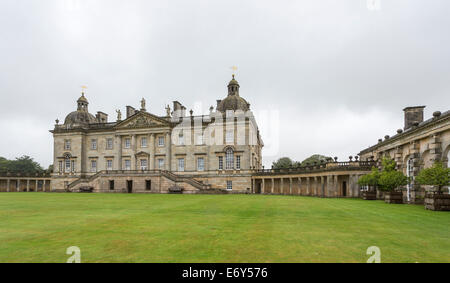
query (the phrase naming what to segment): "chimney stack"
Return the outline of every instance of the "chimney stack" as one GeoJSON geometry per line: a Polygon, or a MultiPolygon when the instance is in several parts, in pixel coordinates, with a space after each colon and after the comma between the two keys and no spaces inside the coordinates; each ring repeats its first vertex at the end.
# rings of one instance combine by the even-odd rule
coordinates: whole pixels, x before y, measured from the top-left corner
{"type": "Polygon", "coordinates": [[[136,113],[136,111],[134,107],[130,106],[126,106],[126,118],[128,118],[136,113]]]}
{"type": "Polygon", "coordinates": [[[407,107],[403,109],[404,113],[404,130],[406,130],[412,127],[415,123],[419,123],[423,122],[424,119],[423,110],[426,106],[414,106],[412,107],[407,107]]]}

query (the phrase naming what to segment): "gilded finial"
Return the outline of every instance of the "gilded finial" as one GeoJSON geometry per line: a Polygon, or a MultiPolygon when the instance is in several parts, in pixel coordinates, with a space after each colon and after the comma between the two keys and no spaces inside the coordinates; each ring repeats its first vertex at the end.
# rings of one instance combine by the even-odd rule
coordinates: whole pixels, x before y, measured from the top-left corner
{"type": "Polygon", "coordinates": [[[85,93],[85,91],[87,88],[87,86],[83,85],[81,87],[82,91],[81,92],[83,97],[85,93]]]}
{"type": "Polygon", "coordinates": [[[229,68],[233,71],[232,76],[234,80],[234,78],[235,74],[238,68],[236,67],[238,66],[233,66],[229,68]]]}

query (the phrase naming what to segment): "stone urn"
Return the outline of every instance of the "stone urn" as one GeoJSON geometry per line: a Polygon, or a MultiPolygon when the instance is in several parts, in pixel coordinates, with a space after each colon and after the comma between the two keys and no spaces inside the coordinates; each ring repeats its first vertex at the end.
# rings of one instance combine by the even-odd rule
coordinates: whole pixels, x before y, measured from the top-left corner
{"type": "Polygon", "coordinates": [[[425,196],[424,202],[425,206],[425,209],[437,211],[450,211],[450,195],[448,194],[431,193],[427,193],[425,196]]]}
{"type": "Polygon", "coordinates": [[[385,201],[386,203],[395,204],[402,204],[403,202],[403,193],[401,192],[391,191],[393,192],[386,192],[385,195],[385,201]]]}

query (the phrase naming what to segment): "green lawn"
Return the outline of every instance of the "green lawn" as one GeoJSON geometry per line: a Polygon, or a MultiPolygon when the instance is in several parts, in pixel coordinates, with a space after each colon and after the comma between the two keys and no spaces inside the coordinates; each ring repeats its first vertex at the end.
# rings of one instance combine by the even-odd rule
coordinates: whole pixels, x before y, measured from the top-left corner
{"type": "Polygon", "coordinates": [[[450,213],[426,211],[423,206],[386,204],[381,201],[366,201],[355,199],[323,199],[310,197],[249,195],[153,195],[131,194],[69,194],[47,193],[0,193],[0,262],[67,262],[66,248],[77,245],[81,250],[81,262],[367,262],[366,250],[370,246],[379,246],[382,262],[450,262],[450,213]]]}

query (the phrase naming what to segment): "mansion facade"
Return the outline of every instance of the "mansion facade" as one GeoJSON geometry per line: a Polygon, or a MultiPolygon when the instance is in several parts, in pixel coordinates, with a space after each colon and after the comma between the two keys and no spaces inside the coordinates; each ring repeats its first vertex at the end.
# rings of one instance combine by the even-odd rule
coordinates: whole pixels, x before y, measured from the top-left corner
{"type": "Polygon", "coordinates": [[[395,160],[399,169],[412,179],[404,189],[404,202],[417,203],[423,202],[424,188],[415,183],[414,178],[424,168],[428,168],[436,161],[442,161],[449,166],[450,154],[450,112],[434,112],[432,118],[424,121],[423,106],[404,108],[405,126],[392,137],[387,135],[376,144],[363,150],[356,156],[350,156],[348,161],[339,162],[337,158],[293,168],[275,169],[263,169],[261,152],[263,144],[257,123],[248,103],[239,93],[240,86],[234,77],[228,84],[228,95],[222,100],[217,100],[216,107],[211,106],[207,115],[194,115],[192,109],[186,114],[186,107],[176,100],[172,108],[166,106],[166,115],[158,116],[146,111],[146,99],[142,99],[140,109],[128,106],[123,120],[121,111],[117,109],[117,119],[113,122],[108,121],[108,115],[102,112],[92,115],[88,109],[89,104],[84,92],[77,101],[77,109],[66,116],[63,125],[57,120],[54,128],[50,131],[54,138],[54,160],[51,180],[42,180],[32,176],[0,176],[0,191],[65,191],[76,192],[85,191],[117,193],[244,193],[300,195],[324,197],[359,197],[361,190],[357,179],[371,171],[373,166],[380,166],[383,156],[389,156],[395,160]]]}
{"type": "Polygon", "coordinates": [[[241,192],[249,191],[251,187],[251,171],[262,168],[261,151],[263,145],[256,121],[250,109],[250,104],[239,95],[240,87],[234,76],[228,85],[228,95],[224,100],[217,100],[216,108],[211,106],[209,114],[194,116],[192,110],[186,113],[186,107],[177,101],[173,101],[173,108],[166,106],[166,116],[158,116],[147,112],[145,98],[141,102],[140,110],[126,106],[126,116],[122,120],[122,113],[118,109],[116,122],[109,122],[107,113],[99,112],[94,116],[88,110],[89,103],[83,92],[77,103],[77,109],[69,114],[61,125],[57,119],[54,129],[50,131],[54,138],[54,170],[52,176],[52,191],[78,191],[84,187],[91,187],[96,192],[165,192],[181,190],[188,193],[214,189],[241,192]]]}

